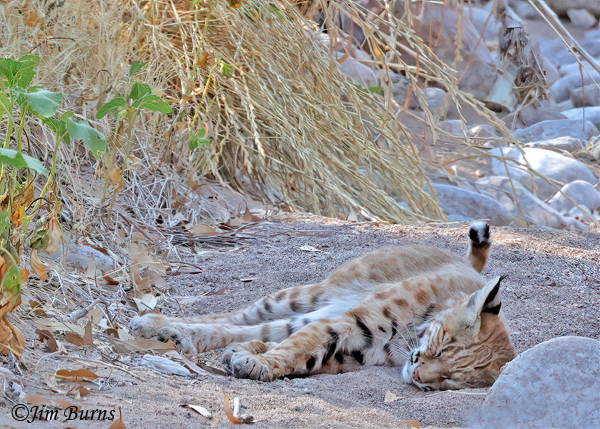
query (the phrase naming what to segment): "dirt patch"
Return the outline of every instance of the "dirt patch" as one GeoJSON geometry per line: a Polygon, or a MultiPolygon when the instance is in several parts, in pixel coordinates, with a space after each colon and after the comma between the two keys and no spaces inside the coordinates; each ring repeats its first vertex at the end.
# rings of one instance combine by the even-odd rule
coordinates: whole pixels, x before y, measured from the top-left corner
{"type": "MultiPolygon", "coordinates": [[[[25,391],[58,398],[44,384],[49,375],[61,368],[85,367],[118,381],[131,381],[135,385],[113,386],[73,402],[88,410],[96,406],[113,409],[121,407],[126,428],[158,429],[163,428],[233,427],[224,416],[222,389],[239,398],[257,420],[254,428],[362,428],[401,427],[401,420],[418,420],[426,427],[466,427],[471,414],[483,402],[487,389],[473,389],[456,392],[424,392],[402,383],[399,368],[371,367],[340,375],[319,375],[306,378],[263,383],[215,375],[190,378],[162,375],[142,367],[128,367],[131,373],[141,377],[143,381],[115,368],[91,362],[97,356],[80,354],[81,363],[69,358],[48,357],[40,361],[41,345],[29,338],[25,360],[29,370],[22,379],[25,391]],[[214,413],[212,421],[178,405],[186,403],[199,404],[214,413]],[[399,397],[396,401],[385,403],[384,397],[387,389],[399,397]]],[[[347,260],[384,246],[422,243],[463,254],[466,248],[465,228],[445,225],[421,227],[392,226],[376,227],[369,224],[350,224],[314,217],[292,222],[261,222],[248,230],[251,240],[238,248],[209,251],[189,261],[202,267],[202,274],[170,277],[171,292],[160,305],[166,314],[186,315],[234,310],[248,305],[263,295],[292,286],[317,282],[347,260]],[[321,251],[307,252],[299,249],[306,244],[321,251]],[[255,278],[247,283],[241,279],[255,278]]],[[[494,244],[490,262],[483,274],[487,279],[497,275],[507,275],[502,291],[503,305],[511,330],[511,337],[518,353],[551,338],[568,335],[599,338],[600,233],[581,235],[563,231],[526,229],[492,228],[494,244]]],[[[54,427],[102,428],[110,426],[110,422],[40,422],[29,424],[15,422],[10,416],[11,403],[0,411],[0,422],[15,427],[54,427]]],[[[220,361],[220,350],[202,355],[204,359],[220,361]]]]}

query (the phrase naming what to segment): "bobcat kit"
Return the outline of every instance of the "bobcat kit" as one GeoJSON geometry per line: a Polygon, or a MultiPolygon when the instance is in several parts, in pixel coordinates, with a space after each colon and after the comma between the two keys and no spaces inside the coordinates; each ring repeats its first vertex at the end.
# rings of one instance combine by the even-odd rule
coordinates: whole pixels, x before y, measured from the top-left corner
{"type": "Polygon", "coordinates": [[[324,280],[316,284],[289,288],[259,300],[247,309],[230,313],[184,318],[165,317],[159,314],[148,314],[133,319],[130,325],[134,332],[147,338],[156,337],[163,341],[172,340],[183,353],[191,355],[224,346],[223,364],[236,377],[267,381],[288,376],[303,376],[320,373],[341,373],[361,365],[380,365],[403,366],[402,378],[424,390],[490,386],[498,377],[502,366],[511,360],[515,355],[501,311],[499,288],[502,278],[497,277],[488,282],[479,274],[486,264],[490,247],[489,226],[483,222],[473,222],[468,231],[469,248],[466,259],[434,247],[414,245],[382,249],[346,263],[324,280]]]}

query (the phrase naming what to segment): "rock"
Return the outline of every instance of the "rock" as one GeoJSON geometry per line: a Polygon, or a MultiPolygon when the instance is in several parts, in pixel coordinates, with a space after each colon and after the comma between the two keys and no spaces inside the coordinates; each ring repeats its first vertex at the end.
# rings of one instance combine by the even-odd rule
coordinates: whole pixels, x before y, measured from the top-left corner
{"type": "Polygon", "coordinates": [[[568,119],[573,119],[581,121],[585,118],[585,120],[590,122],[596,126],[596,127],[600,127],[600,106],[593,106],[589,107],[583,107],[572,109],[562,112],[568,119]]]}
{"type": "Polygon", "coordinates": [[[561,75],[560,76],[559,68],[551,61],[547,58],[542,58],[542,66],[546,79],[547,85],[551,85],[560,79],[561,75]]]}
{"type": "Polygon", "coordinates": [[[463,122],[460,120],[447,120],[438,122],[438,127],[442,130],[447,132],[453,135],[460,136],[464,136],[463,127],[463,122]]]}
{"type": "Polygon", "coordinates": [[[555,37],[557,38],[543,40],[539,42],[539,46],[542,57],[548,59],[557,66],[576,63],[577,61],[573,55],[560,39],[561,38],[555,37]]]}
{"type": "Polygon", "coordinates": [[[426,88],[424,91],[424,97],[427,103],[429,109],[432,114],[438,117],[445,117],[447,112],[448,108],[446,101],[446,93],[444,90],[437,88],[426,88]]]}
{"type": "MultiPolygon", "coordinates": [[[[575,63],[560,65],[559,68],[559,73],[561,77],[570,74],[576,73],[580,73],[580,64],[577,62],[573,62],[575,63]]],[[[582,59],[581,61],[583,69],[583,73],[593,70],[592,66],[587,61],[582,59]]],[[[600,61],[600,58],[596,58],[596,61],[600,61]]]]}
{"type": "Polygon", "coordinates": [[[474,184],[479,191],[489,196],[503,205],[510,213],[514,217],[520,217],[524,216],[526,220],[535,224],[555,228],[583,231],[589,230],[586,226],[575,220],[566,218],[523,187],[519,182],[515,181],[511,182],[507,177],[497,176],[488,176],[477,180],[474,184]]]}
{"type": "Polygon", "coordinates": [[[391,92],[394,100],[399,106],[404,107],[408,95],[411,91],[411,96],[407,108],[410,109],[416,109],[420,108],[417,96],[411,89],[411,85],[410,80],[403,76],[394,73],[394,77],[390,72],[390,79],[392,83],[391,92]]]}
{"type": "Polygon", "coordinates": [[[165,357],[152,355],[144,355],[139,362],[140,365],[148,367],[158,372],[168,374],[173,374],[183,376],[191,376],[192,374],[188,369],[184,367],[180,364],[169,359],[165,357]]]}
{"type": "Polygon", "coordinates": [[[576,180],[566,185],[561,189],[562,193],[558,192],[548,201],[548,205],[562,214],[568,213],[575,206],[562,194],[566,195],[572,199],[580,206],[585,206],[592,211],[596,210],[600,210],[600,193],[588,182],[580,180],[576,180]]]}
{"type": "Polygon", "coordinates": [[[498,33],[500,29],[500,25],[496,19],[496,15],[492,12],[490,17],[490,12],[481,8],[475,7],[472,4],[463,6],[465,17],[469,18],[471,22],[479,34],[483,34],[483,41],[498,41],[498,33]]]}
{"type": "Polygon", "coordinates": [[[572,25],[573,25],[580,29],[588,29],[593,27],[597,22],[597,20],[591,13],[584,9],[567,9],[567,15],[572,25]]]}
{"type": "Polygon", "coordinates": [[[560,79],[550,86],[550,92],[553,99],[558,103],[568,100],[572,91],[583,86],[593,83],[593,80],[598,81],[600,80],[600,73],[594,70],[589,70],[589,73],[583,73],[583,80],[580,72],[574,72],[566,75],[560,78],[560,79]]]}
{"type": "Polygon", "coordinates": [[[348,58],[338,66],[343,74],[351,79],[356,83],[366,88],[374,86],[378,86],[378,80],[374,71],[369,67],[358,62],[358,61],[348,58]]]}
{"type": "Polygon", "coordinates": [[[64,254],[64,246],[62,243],[59,251],[56,252],[49,255],[50,259],[57,261],[61,263],[63,262],[77,269],[86,270],[90,263],[91,259],[92,254],[96,265],[96,269],[102,272],[108,272],[114,270],[114,261],[110,257],[99,251],[88,246],[76,244],[67,245],[66,257],[64,254]]]}
{"type": "Polygon", "coordinates": [[[590,152],[591,155],[594,160],[600,162],[600,139],[597,139],[595,143],[593,144],[591,149],[590,152]]]}
{"type": "Polygon", "coordinates": [[[503,226],[510,224],[511,220],[511,216],[505,207],[497,201],[488,196],[453,186],[440,184],[432,184],[441,207],[445,214],[450,215],[456,215],[470,219],[488,219],[492,225],[503,226]]]}
{"type": "Polygon", "coordinates": [[[591,84],[571,91],[570,98],[574,108],[582,107],[591,106],[600,106],[600,89],[596,84],[591,84]]]}
{"type": "Polygon", "coordinates": [[[485,100],[493,88],[498,75],[495,61],[489,50],[480,40],[480,34],[470,20],[457,17],[457,13],[452,4],[447,2],[410,2],[413,19],[412,29],[433,51],[435,55],[447,64],[456,64],[452,68],[457,71],[458,82],[459,88],[470,93],[479,100],[485,100]],[[464,72],[468,66],[468,72],[464,72]]]}
{"type": "MultiPolygon", "coordinates": [[[[525,169],[515,167],[515,163],[508,160],[508,158],[514,159],[517,163],[524,164],[526,159],[532,169],[540,174],[564,184],[567,184],[576,180],[583,180],[595,186],[598,180],[582,162],[553,151],[539,148],[523,148],[524,157],[517,148],[493,148],[490,153],[496,157],[503,155],[507,160],[508,169],[512,179],[517,181],[533,192],[532,179],[537,188],[537,194],[542,198],[547,198],[555,194],[556,189],[545,180],[540,177],[532,177],[525,169]]],[[[498,176],[506,176],[506,169],[504,164],[500,159],[492,158],[492,172],[498,176]]]]}
{"type": "Polygon", "coordinates": [[[525,428],[531,429],[564,428],[600,428],[600,348],[600,342],[594,339],[570,336],[557,338],[544,342],[522,353],[506,365],[498,379],[491,388],[479,413],[479,428],[502,429],[525,428]]]}
{"type": "Polygon", "coordinates": [[[525,1],[520,1],[513,5],[513,7],[518,16],[523,19],[534,20],[541,20],[542,17],[531,4],[525,1]]]}
{"type": "Polygon", "coordinates": [[[569,9],[584,9],[592,14],[596,15],[600,15],[600,2],[597,0],[546,0],[546,2],[550,7],[553,10],[558,14],[564,16],[569,9]]]}
{"type": "Polygon", "coordinates": [[[498,135],[495,130],[493,126],[489,125],[478,125],[468,129],[466,135],[469,137],[476,138],[497,137],[498,135]]]}
{"type": "Polygon", "coordinates": [[[521,108],[519,112],[518,117],[521,126],[527,127],[543,121],[550,121],[554,120],[565,119],[564,115],[556,111],[554,106],[552,106],[547,100],[537,101],[534,103],[529,103],[521,108]]]}
{"type": "Polygon", "coordinates": [[[576,138],[570,137],[559,137],[547,140],[543,140],[529,143],[526,144],[527,147],[532,147],[552,149],[563,150],[570,152],[580,151],[584,149],[585,147],[581,140],[576,138]]]}
{"type": "Polygon", "coordinates": [[[513,132],[516,138],[523,142],[529,142],[552,139],[558,137],[568,136],[580,139],[586,141],[592,137],[600,134],[597,128],[587,120],[583,125],[581,120],[560,119],[560,120],[543,121],[520,130],[513,132]]]}

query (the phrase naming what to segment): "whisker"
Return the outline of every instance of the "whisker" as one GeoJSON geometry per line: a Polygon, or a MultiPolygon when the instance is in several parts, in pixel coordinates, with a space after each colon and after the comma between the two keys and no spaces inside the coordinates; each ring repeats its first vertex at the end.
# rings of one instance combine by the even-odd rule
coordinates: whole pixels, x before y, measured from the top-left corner
{"type": "MultiPolygon", "coordinates": [[[[405,340],[410,349],[418,348],[417,345],[416,338],[412,338],[412,336],[408,327],[405,322],[401,319],[400,320],[405,328],[405,332],[406,332],[409,338],[410,342],[405,340]]],[[[401,334],[403,337],[404,338],[405,337],[401,334]]]]}

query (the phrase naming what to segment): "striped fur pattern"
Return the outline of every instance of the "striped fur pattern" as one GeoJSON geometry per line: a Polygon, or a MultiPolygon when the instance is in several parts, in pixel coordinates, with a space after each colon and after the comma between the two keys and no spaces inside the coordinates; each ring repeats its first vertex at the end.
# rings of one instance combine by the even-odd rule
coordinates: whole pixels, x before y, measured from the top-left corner
{"type": "Polygon", "coordinates": [[[470,225],[468,237],[469,249],[466,259],[437,248],[419,245],[383,249],[348,262],[320,283],[286,289],[261,299],[243,311],[182,319],[150,314],[134,318],[130,325],[134,332],[148,338],[156,337],[163,341],[172,340],[182,352],[192,355],[224,346],[223,364],[237,377],[268,381],[287,376],[303,376],[319,373],[341,373],[363,365],[382,365],[403,366],[402,373],[404,380],[423,389],[452,389],[491,385],[497,377],[502,366],[515,356],[502,315],[499,292],[501,277],[487,282],[479,273],[486,263],[490,246],[489,226],[481,221],[470,225]]]}

